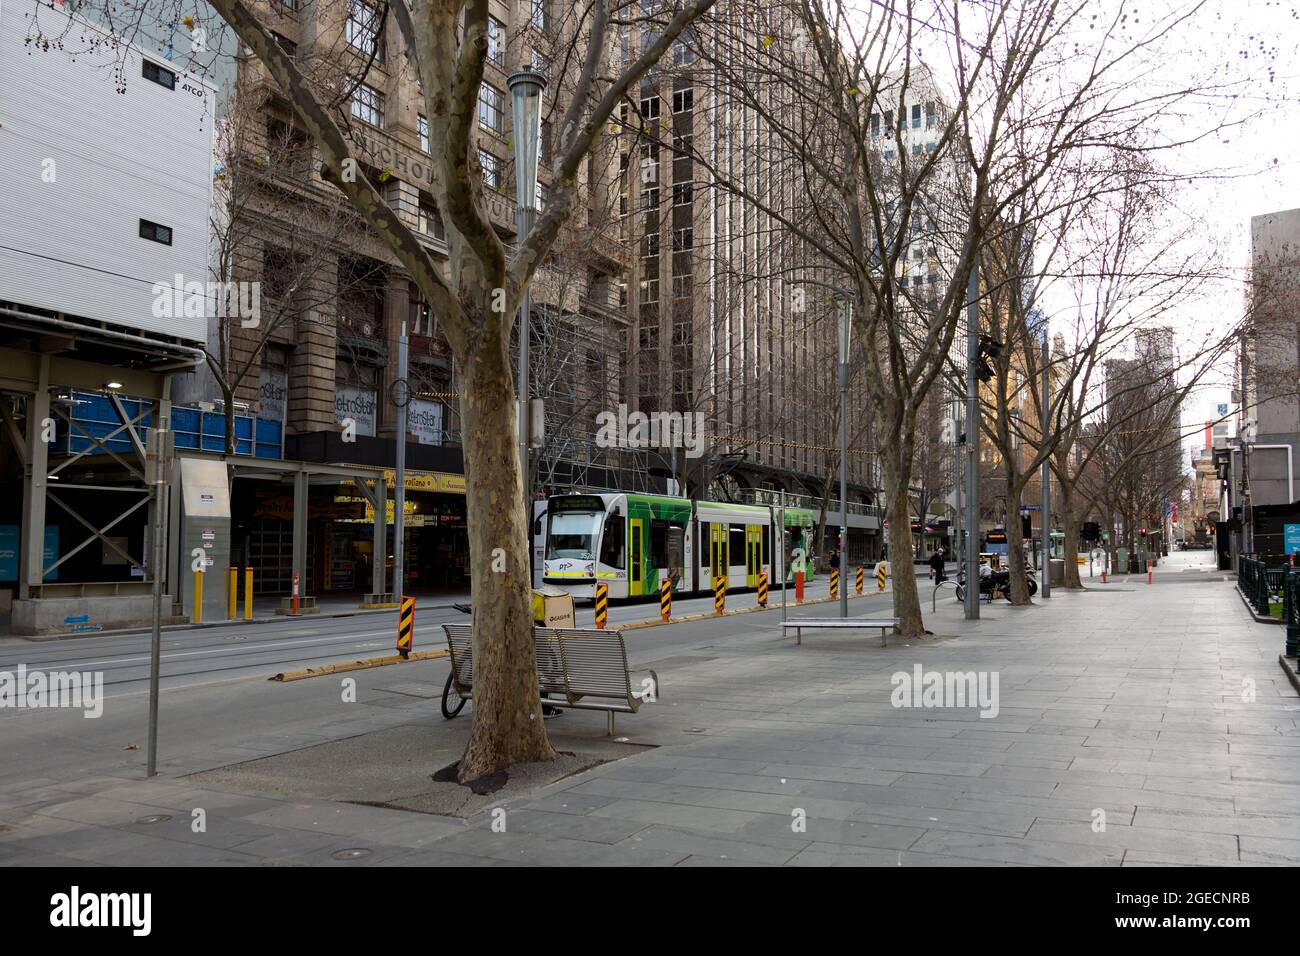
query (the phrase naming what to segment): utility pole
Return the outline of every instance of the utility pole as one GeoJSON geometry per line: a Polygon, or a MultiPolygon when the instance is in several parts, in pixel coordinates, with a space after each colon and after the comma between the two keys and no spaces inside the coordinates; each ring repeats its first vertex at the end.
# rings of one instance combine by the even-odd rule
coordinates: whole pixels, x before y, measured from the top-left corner
{"type": "Polygon", "coordinates": [[[394,598],[400,606],[404,591],[404,530],[405,474],[407,423],[407,406],[409,402],[409,385],[407,380],[409,356],[409,342],[407,324],[403,321],[399,340],[397,380],[395,392],[396,416],[396,441],[394,507],[394,553],[393,578],[394,598]]]}
{"type": "Polygon", "coordinates": [[[843,301],[839,335],[839,368],[838,372],[840,399],[840,466],[839,470],[840,498],[839,577],[840,582],[839,595],[840,617],[846,620],[848,599],[847,558],[847,407],[848,383],[848,350],[852,313],[852,302],[846,296],[843,301]]]}
{"type": "Polygon", "coordinates": [[[966,495],[968,514],[966,533],[966,578],[964,616],[966,620],[977,620],[980,616],[979,600],[980,594],[978,537],[979,517],[978,451],[979,445],[980,417],[978,388],[980,383],[976,373],[979,344],[979,260],[976,256],[968,280],[967,333],[966,460],[966,495]]]}
{"type": "MultiPolygon", "coordinates": [[[[1040,514],[1042,545],[1041,593],[1044,598],[1050,598],[1051,585],[1050,577],[1050,470],[1048,459],[1045,457],[1040,467],[1041,499],[1041,509],[1040,514]]],[[[1045,445],[1048,439],[1050,390],[1048,326],[1044,318],[1041,361],[1042,368],[1040,441],[1045,445]]],[[[1065,556],[1068,560],[1073,560],[1075,556],[1065,556]]]]}
{"type": "Polygon", "coordinates": [[[163,566],[165,559],[165,529],[167,502],[167,471],[171,460],[168,453],[171,436],[168,419],[161,416],[161,409],[157,409],[159,420],[147,436],[146,473],[153,494],[152,549],[150,568],[153,606],[150,663],[147,757],[147,777],[156,776],[158,719],[160,680],[161,629],[163,592],[163,566]]]}

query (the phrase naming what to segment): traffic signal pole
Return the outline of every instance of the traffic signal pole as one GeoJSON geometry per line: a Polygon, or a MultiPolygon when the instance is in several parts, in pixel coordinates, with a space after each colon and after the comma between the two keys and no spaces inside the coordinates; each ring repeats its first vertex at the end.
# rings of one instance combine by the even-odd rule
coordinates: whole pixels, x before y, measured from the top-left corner
{"type": "MultiPolygon", "coordinates": [[[[1046,456],[1040,468],[1041,500],[1040,516],[1043,556],[1041,573],[1040,592],[1045,599],[1051,597],[1050,567],[1050,468],[1046,456]]],[[[1047,323],[1044,319],[1041,362],[1042,366],[1041,401],[1041,439],[1046,444],[1049,426],[1050,379],[1049,374],[1049,348],[1047,323]]],[[[1066,559],[1073,560],[1073,557],[1063,555],[1066,559]]]]}
{"type": "Polygon", "coordinates": [[[966,490],[967,512],[965,552],[966,578],[964,616],[966,620],[977,620],[980,616],[979,602],[980,592],[979,565],[979,513],[978,460],[980,417],[978,389],[979,385],[976,369],[978,360],[979,332],[978,298],[979,294],[979,260],[977,255],[971,267],[968,284],[967,326],[966,467],[966,490]]]}

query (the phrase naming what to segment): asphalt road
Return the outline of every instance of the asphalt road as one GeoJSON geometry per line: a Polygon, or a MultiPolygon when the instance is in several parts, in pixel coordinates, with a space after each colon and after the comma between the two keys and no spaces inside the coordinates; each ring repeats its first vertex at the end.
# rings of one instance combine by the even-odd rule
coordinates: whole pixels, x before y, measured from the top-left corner
{"type": "MultiPolygon", "coordinates": [[[[321,616],[263,622],[225,624],[199,628],[170,628],[163,632],[161,660],[162,687],[170,688],[273,675],[284,670],[395,654],[396,610],[331,617],[321,616]]],[[[102,671],[106,692],[146,689],[149,681],[150,637],[148,632],[90,636],[40,642],[12,639],[0,641],[0,671],[12,671],[21,663],[30,671],[102,671]]],[[[446,647],[441,624],[467,622],[467,616],[455,609],[433,607],[416,611],[415,649],[428,650],[446,647]]],[[[658,619],[658,602],[611,604],[608,617],[611,626],[658,619]]],[[[709,612],[714,608],[711,596],[673,600],[674,617],[709,612]]],[[[729,594],[728,609],[755,607],[756,595],[752,591],[729,594]]],[[[830,586],[824,575],[807,587],[807,598],[827,597],[830,586]]],[[[594,612],[589,602],[576,607],[577,626],[592,626],[594,612]]],[[[773,607],[780,604],[781,592],[773,589],[768,600],[773,607]]],[[[928,584],[921,582],[923,594],[928,594],[928,584]]],[[[793,608],[793,588],[788,597],[793,608]]]]}

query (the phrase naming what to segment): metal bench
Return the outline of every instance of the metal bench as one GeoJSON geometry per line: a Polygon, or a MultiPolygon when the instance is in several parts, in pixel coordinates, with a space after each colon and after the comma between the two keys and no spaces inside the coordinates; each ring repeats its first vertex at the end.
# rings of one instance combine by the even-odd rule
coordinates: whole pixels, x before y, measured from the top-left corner
{"type": "Polygon", "coordinates": [[[824,619],[792,619],[780,623],[783,629],[794,629],[796,633],[796,643],[801,644],[801,630],[811,628],[846,629],[846,628],[867,629],[879,628],[881,632],[882,647],[886,646],[886,631],[892,628],[897,628],[899,622],[898,618],[882,619],[849,619],[828,618],[824,619]]]}
{"type": "MultiPolygon", "coordinates": [[[[615,713],[637,713],[644,699],[657,699],[660,679],[654,670],[648,670],[652,682],[646,690],[634,690],[622,634],[617,630],[534,628],[539,694],[548,695],[545,704],[562,709],[600,710],[607,713],[608,736],[615,733],[615,713]]],[[[454,690],[461,699],[473,699],[472,624],[442,624],[447,636],[454,690]]]]}

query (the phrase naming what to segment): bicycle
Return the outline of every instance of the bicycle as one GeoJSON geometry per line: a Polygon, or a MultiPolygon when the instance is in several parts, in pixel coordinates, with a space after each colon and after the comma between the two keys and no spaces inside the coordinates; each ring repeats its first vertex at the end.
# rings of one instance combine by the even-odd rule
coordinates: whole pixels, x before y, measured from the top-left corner
{"type": "MultiPolygon", "coordinates": [[[[463,709],[467,700],[454,692],[454,667],[449,673],[443,691],[441,701],[441,712],[446,720],[454,719],[463,709]],[[453,706],[451,700],[454,693],[455,702],[453,706]]],[[[451,606],[466,614],[472,614],[472,608],[465,604],[454,604],[451,606]]]]}

